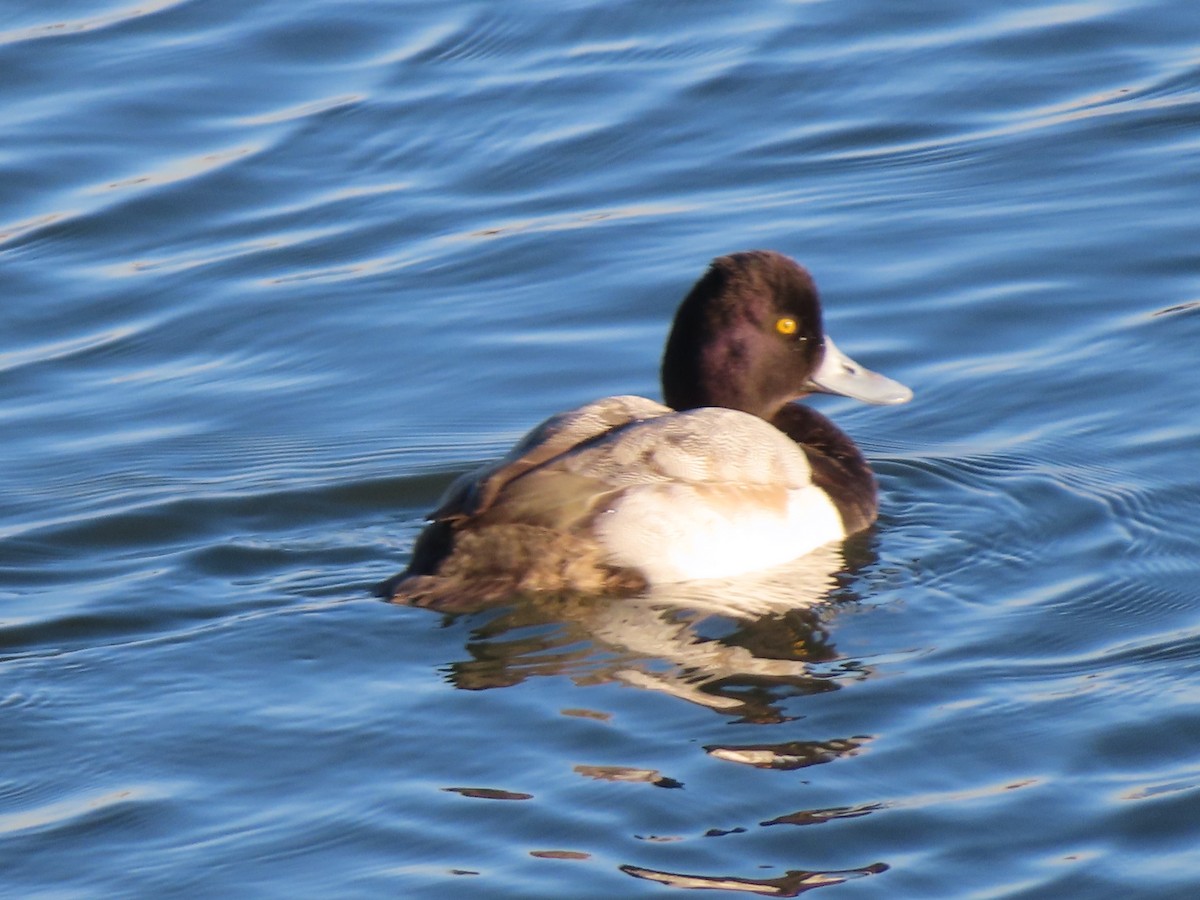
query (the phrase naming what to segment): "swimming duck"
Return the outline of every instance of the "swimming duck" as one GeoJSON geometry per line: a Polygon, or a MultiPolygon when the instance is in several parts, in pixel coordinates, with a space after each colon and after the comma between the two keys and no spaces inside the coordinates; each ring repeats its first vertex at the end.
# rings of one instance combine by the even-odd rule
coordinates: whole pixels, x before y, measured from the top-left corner
{"type": "Polygon", "coordinates": [[[814,392],[840,394],[873,404],[902,404],[913,396],[907,387],[861,366],[842,353],[824,333],[818,292],[809,272],[782,253],[753,250],[715,258],[678,308],[662,359],[663,404],[637,396],[611,396],[554,416],[534,428],[502,459],[459,477],[447,490],[416,543],[409,567],[377,587],[378,594],[395,602],[440,607],[487,603],[525,592],[572,591],[596,594],[631,594],[665,583],[732,577],[782,564],[868,527],[877,517],[876,484],[871,470],[853,441],[822,414],[791,401],[814,392]]]}

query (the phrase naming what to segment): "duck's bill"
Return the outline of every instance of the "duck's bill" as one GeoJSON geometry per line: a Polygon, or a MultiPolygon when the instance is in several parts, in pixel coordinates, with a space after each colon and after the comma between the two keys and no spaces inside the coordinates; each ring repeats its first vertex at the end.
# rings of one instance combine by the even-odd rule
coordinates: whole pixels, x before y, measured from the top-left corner
{"type": "Polygon", "coordinates": [[[826,336],[824,359],[818,369],[810,376],[809,389],[819,392],[842,395],[868,403],[884,405],[901,404],[909,401],[913,395],[911,390],[901,383],[863,367],[838,349],[831,339],[826,336]]]}

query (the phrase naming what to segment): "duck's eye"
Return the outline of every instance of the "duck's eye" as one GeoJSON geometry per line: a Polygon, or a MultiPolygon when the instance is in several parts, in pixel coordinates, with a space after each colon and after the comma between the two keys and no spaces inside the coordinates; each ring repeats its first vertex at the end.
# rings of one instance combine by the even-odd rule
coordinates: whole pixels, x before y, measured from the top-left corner
{"type": "Polygon", "coordinates": [[[798,329],[798,323],[794,318],[788,317],[782,317],[776,321],[775,329],[782,335],[789,336],[795,334],[798,329]]]}

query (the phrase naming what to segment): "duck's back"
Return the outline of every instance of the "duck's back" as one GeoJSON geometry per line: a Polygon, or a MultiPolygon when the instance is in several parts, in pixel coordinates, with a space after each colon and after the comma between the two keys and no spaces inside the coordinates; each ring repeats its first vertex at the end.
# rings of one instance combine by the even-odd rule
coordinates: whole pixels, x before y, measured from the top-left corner
{"type": "Polygon", "coordinates": [[[619,395],[600,399],[571,410],[554,415],[533,428],[517,442],[509,453],[492,463],[465,473],[452,483],[429,518],[434,521],[461,522],[488,510],[494,503],[498,494],[508,483],[543,464],[586,443],[631,423],[663,416],[673,412],[669,407],[639,396],[619,395]]]}

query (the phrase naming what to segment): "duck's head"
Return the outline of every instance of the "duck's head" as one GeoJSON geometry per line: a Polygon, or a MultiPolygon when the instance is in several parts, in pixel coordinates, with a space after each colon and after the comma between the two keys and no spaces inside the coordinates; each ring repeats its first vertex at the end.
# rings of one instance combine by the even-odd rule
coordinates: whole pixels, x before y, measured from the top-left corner
{"type": "Polygon", "coordinates": [[[773,251],[750,251],[716,258],[679,307],[664,353],[661,374],[665,403],[678,410],[712,406],[740,409],[769,420],[789,401],[813,392],[840,394],[874,404],[906,403],[913,395],[906,386],[867,369],[840,352],[824,332],[818,291],[809,272],[789,258],[773,251]]]}

